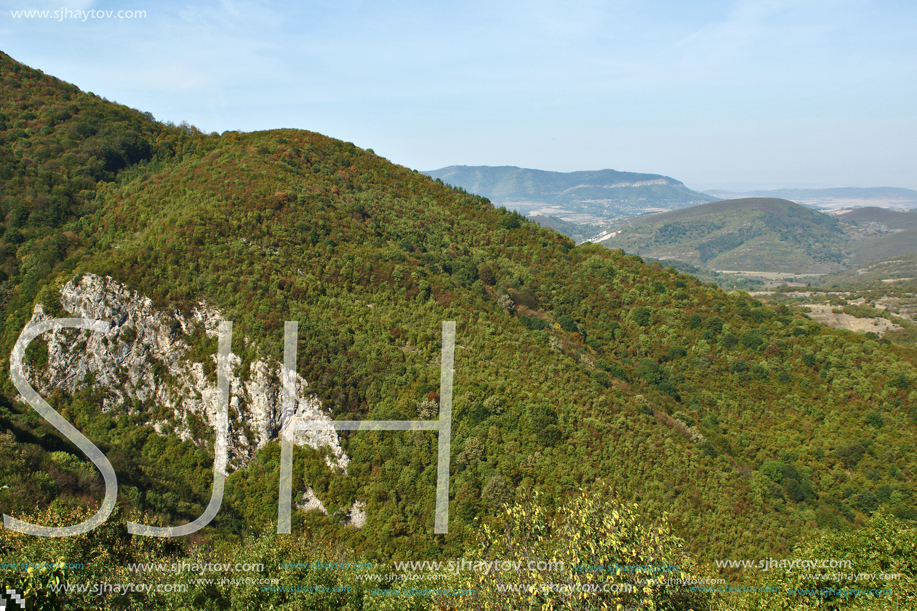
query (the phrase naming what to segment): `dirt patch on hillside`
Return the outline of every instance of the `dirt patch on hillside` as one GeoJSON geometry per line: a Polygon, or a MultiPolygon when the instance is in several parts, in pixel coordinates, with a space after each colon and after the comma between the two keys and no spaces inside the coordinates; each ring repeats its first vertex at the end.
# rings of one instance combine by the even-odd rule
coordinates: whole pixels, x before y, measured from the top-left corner
{"type": "Polygon", "coordinates": [[[884,318],[859,318],[843,313],[833,312],[836,306],[816,304],[801,304],[810,309],[809,318],[834,328],[847,329],[859,333],[874,332],[880,337],[889,331],[903,328],[884,318]]]}

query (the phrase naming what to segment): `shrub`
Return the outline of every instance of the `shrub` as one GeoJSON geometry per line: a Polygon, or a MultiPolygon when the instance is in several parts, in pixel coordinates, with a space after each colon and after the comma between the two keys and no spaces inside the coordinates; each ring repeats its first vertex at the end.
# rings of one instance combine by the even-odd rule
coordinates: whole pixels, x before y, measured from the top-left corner
{"type": "Polygon", "coordinates": [[[730,364],[729,368],[730,372],[734,374],[738,373],[747,372],[749,368],[748,363],[742,359],[738,359],[730,364]]]}
{"type": "Polygon", "coordinates": [[[507,479],[501,475],[495,475],[490,478],[485,485],[482,491],[482,500],[489,505],[492,509],[496,509],[512,501],[514,494],[513,488],[507,479]]]}
{"type": "Polygon", "coordinates": [[[716,339],[722,331],[724,324],[723,320],[718,317],[713,317],[708,319],[705,325],[705,330],[702,338],[709,341],[712,341],[716,339]]]}
{"type": "Polygon", "coordinates": [[[634,372],[635,376],[652,384],[657,384],[661,379],[661,374],[659,366],[657,362],[647,358],[642,360],[640,364],[634,372]]]}
{"type": "Polygon", "coordinates": [[[564,331],[569,332],[575,332],[579,330],[574,319],[570,316],[565,314],[560,316],[557,320],[558,323],[564,331]]]}
{"type": "Polygon", "coordinates": [[[618,503],[601,485],[592,491],[581,491],[571,499],[559,503],[553,513],[541,503],[542,498],[537,492],[531,500],[507,507],[493,526],[484,525],[476,534],[477,544],[472,556],[473,560],[521,562],[521,570],[457,572],[450,588],[474,591],[474,596],[439,597],[438,607],[459,610],[517,610],[656,609],[701,611],[712,608],[709,593],[691,591],[691,585],[664,584],[698,577],[695,563],[684,550],[684,542],[669,531],[666,523],[654,524],[641,518],[637,506],[618,503]],[[553,570],[528,566],[531,560],[553,561],[553,570]],[[584,591],[596,584],[599,591],[584,591]],[[602,584],[608,584],[608,591],[602,591],[602,584]]]}
{"type": "Polygon", "coordinates": [[[844,464],[845,468],[850,469],[856,466],[862,458],[865,453],[866,449],[860,442],[852,441],[844,444],[839,447],[833,452],[833,456],[839,460],[844,464]]]}
{"type": "Polygon", "coordinates": [[[735,610],[740,611],[763,609],[860,609],[864,610],[913,609],[917,603],[917,574],[913,561],[917,554],[917,530],[912,525],[880,512],[876,514],[861,528],[855,531],[846,531],[846,527],[831,508],[822,505],[816,513],[819,524],[829,528],[842,530],[847,532],[823,532],[798,546],[792,558],[802,559],[845,559],[852,563],[855,571],[839,571],[837,577],[827,582],[820,574],[813,574],[806,571],[767,571],[754,591],[735,596],[735,610]],[[891,574],[898,575],[896,579],[865,586],[862,581],[857,581],[857,572],[891,574]],[[865,593],[872,587],[892,590],[888,595],[867,595],[853,599],[849,593],[859,590],[865,593]]]}
{"type": "Polygon", "coordinates": [[[755,331],[749,331],[741,335],[741,342],[744,346],[753,351],[757,349],[763,342],[763,341],[759,334],[755,331]]]}
{"type": "Polygon", "coordinates": [[[680,346],[676,346],[669,349],[666,358],[669,361],[685,357],[688,354],[685,348],[680,346]]]}
{"type": "Polygon", "coordinates": [[[608,375],[605,371],[597,370],[598,371],[593,371],[590,375],[591,380],[596,386],[601,387],[606,387],[610,385],[610,380],[608,375]]]}
{"type": "Polygon", "coordinates": [[[641,306],[634,309],[631,313],[631,319],[638,325],[642,327],[651,324],[652,320],[652,313],[650,308],[646,306],[641,306]]]}
{"type": "Polygon", "coordinates": [[[541,319],[537,317],[519,316],[519,320],[528,328],[532,330],[539,330],[543,329],[547,326],[545,322],[541,319]]]}

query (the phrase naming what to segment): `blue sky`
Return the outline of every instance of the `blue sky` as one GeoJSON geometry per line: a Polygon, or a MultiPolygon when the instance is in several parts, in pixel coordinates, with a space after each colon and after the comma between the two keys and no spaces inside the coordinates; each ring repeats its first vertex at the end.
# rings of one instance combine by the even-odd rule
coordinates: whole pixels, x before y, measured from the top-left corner
{"type": "Polygon", "coordinates": [[[0,0],[0,49],[18,60],[97,94],[177,123],[186,120],[207,132],[292,127],[316,131],[366,147],[397,163],[426,171],[448,165],[510,165],[560,171],[610,169],[667,174],[696,189],[810,186],[917,186],[917,2],[819,1],[579,1],[574,6],[542,1],[338,2],[204,2],[189,6],[174,2],[66,0],[0,0]],[[13,19],[11,10],[146,10],[144,19],[13,19]]]}

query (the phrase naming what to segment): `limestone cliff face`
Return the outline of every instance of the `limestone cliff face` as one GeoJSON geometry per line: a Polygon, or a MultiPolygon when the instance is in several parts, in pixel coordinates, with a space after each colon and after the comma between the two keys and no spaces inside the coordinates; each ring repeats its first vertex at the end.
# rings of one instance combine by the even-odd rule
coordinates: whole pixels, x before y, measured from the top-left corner
{"type": "MultiPolygon", "coordinates": [[[[212,431],[216,423],[218,392],[215,370],[216,354],[209,355],[214,368],[190,358],[192,335],[201,332],[216,338],[219,322],[226,319],[217,309],[201,304],[188,316],[175,312],[159,312],[150,300],[110,278],[87,274],[69,281],[60,291],[60,304],[70,317],[101,320],[110,323],[110,331],[105,334],[86,330],[60,329],[42,334],[48,348],[48,364],[35,371],[24,369],[33,387],[46,397],[54,387],[72,392],[88,382],[103,390],[101,410],[149,413],[151,423],[160,434],[171,430],[183,439],[206,443],[193,437],[194,421],[207,423],[212,431]]],[[[266,358],[245,364],[234,352],[231,356],[228,463],[217,467],[224,471],[246,466],[258,448],[282,433],[281,412],[282,364],[266,358]]],[[[293,443],[330,450],[327,461],[332,468],[346,469],[349,460],[341,448],[335,430],[284,432],[293,443]]],[[[296,393],[294,417],[310,420],[331,420],[304,378],[294,373],[296,393]]],[[[35,308],[30,324],[53,318],[40,303],[35,308]]],[[[246,340],[237,334],[233,338],[234,348],[246,340]]]]}

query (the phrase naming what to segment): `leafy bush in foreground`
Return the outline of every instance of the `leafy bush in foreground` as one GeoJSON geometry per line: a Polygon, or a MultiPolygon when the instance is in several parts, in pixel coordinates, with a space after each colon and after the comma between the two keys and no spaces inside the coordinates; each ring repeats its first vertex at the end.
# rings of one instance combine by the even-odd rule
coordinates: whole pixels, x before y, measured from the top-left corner
{"type": "Polygon", "coordinates": [[[687,582],[698,576],[695,563],[684,551],[684,542],[672,533],[666,525],[643,522],[636,505],[619,503],[605,490],[583,491],[551,512],[541,503],[544,499],[538,493],[529,501],[508,506],[493,527],[485,525],[478,531],[474,562],[521,563],[518,570],[477,570],[459,573],[454,588],[475,590],[475,596],[459,596],[441,605],[455,610],[592,609],[634,609],[699,610],[711,608],[707,593],[693,592],[687,582]]]}

